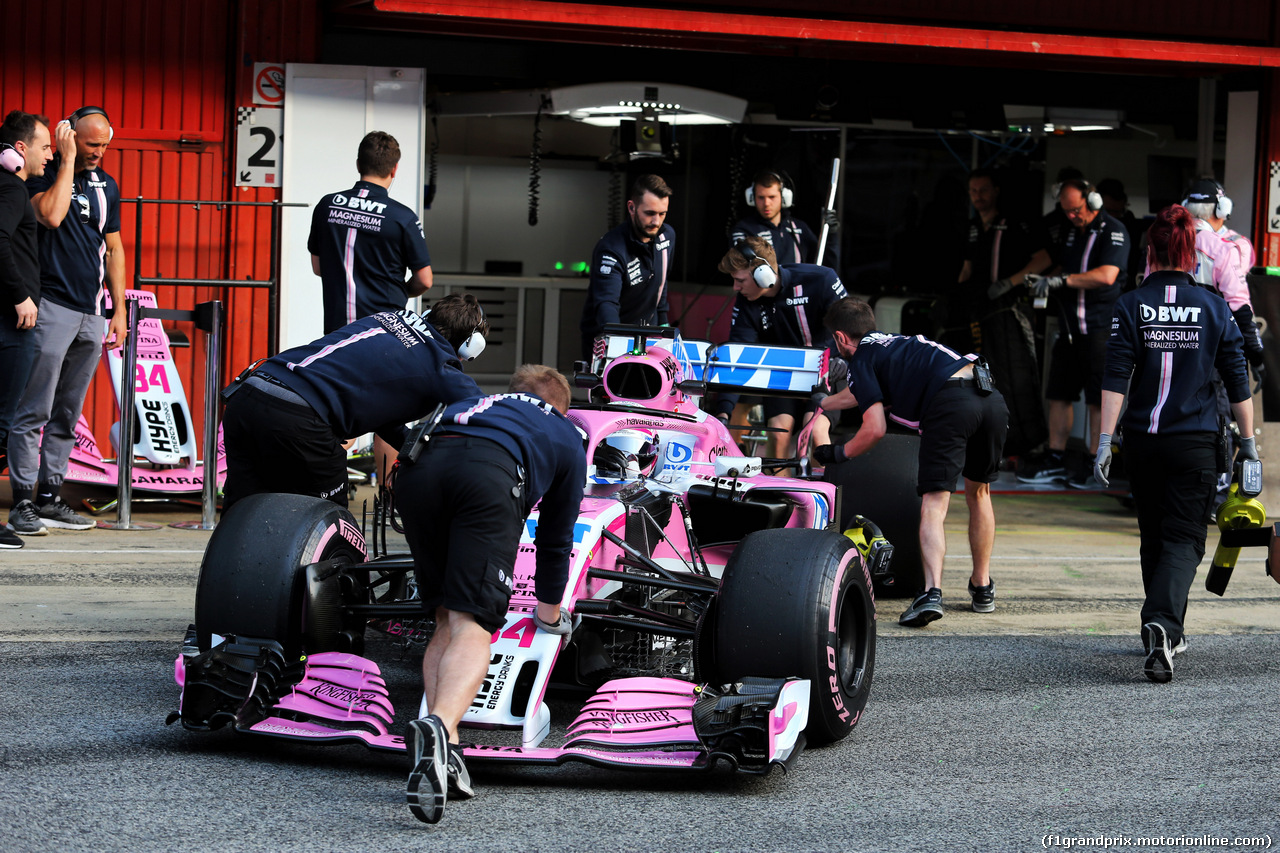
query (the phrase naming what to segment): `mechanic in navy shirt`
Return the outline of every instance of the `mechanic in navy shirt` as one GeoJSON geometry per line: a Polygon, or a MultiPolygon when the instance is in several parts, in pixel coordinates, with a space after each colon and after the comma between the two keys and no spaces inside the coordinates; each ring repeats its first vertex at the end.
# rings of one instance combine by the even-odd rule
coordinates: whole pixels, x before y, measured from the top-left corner
{"type": "Polygon", "coordinates": [[[1127,395],[1129,402],[1123,416],[1125,464],[1138,513],[1141,563],[1145,600],[1141,610],[1141,633],[1147,654],[1144,666],[1147,677],[1159,683],[1171,680],[1173,655],[1185,650],[1184,622],[1190,588],[1205,551],[1206,530],[1204,520],[1214,496],[1217,473],[1218,415],[1213,380],[1214,370],[1220,374],[1241,433],[1239,459],[1258,459],[1253,430],[1253,408],[1241,335],[1227,303],[1187,275],[1196,265],[1194,218],[1184,207],[1175,204],[1162,211],[1148,231],[1148,260],[1151,271],[1138,289],[1120,297],[1114,307],[1101,402],[1101,433],[1095,461],[1095,478],[1107,484],[1112,453],[1111,439],[1127,395]]]}
{"type": "Polygon", "coordinates": [[[1025,274],[1044,272],[1052,263],[1046,247],[1048,239],[1039,221],[1033,223],[1001,210],[999,187],[994,170],[978,168],[969,174],[968,193],[975,214],[970,220],[966,258],[948,302],[948,334],[940,335],[940,341],[958,349],[983,354],[991,363],[994,379],[1010,408],[1010,427],[1005,454],[1022,456],[1042,444],[1047,437],[1032,312],[1023,283],[1025,274]]]}
{"type": "Polygon", "coordinates": [[[920,541],[925,589],[898,620],[904,626],[921,627],[942,616],[941,583],[946,544],[944,522],[958,476],[963,474],[966,504],[969,512],[968,534],[973,564],[968,590],[976,613],[994,610],[994,585],[989,576],[989,564],[996,531],[989,484],[996,481],[1008,423],[1008,410],[998,389],[984,389],[977,373],[984,369],[973,354],[963,356],[922,336],[908,337],[874,332],[875,316],[867,303],[849,296],[833,305],[824,318],[848,364],[848,388],[824,399],[824,409],[836,410],[858,406],[863,422],[854,436],[843,445],[824,445],[813,450],[815,460],[827,466],[866,452],[885,435],[888,419],[921,433],[917,490],[921,497],[920,541]]]}
{"type": "Polygon", "coordinates": [[[223,423],[227,465],[223,510],[224,515],[240,500],[252,494],[272,492],[312,495],[347,506],[346,455],[342,441],[372,431],[396,448],[404,442],[406,424],[425,416],[437,405],[478,396],[482,390],[462,371],[459,355],[473,335],[484,336],[488,327],[475,296],[452,294],[437,301],[428,320],[410,311],[384,312],[359,320],[306,345],[287,350],[265,361],[229,391],[223,423]]]}
{"type": "Polygon", "coordinates": [[[439,821],[447,798],[466,799],[473,794],[459,745],[458,726],[487,673],[490,639],[506,622],[516,560],[525,521],[535,504],[541,506],[535,536],[536,555],[534,623],[541,629],[561,635],[569,633],[569,616],[561,611],[573,548],[573,535],[585,484],[586,462],[581,434],[565,416],[571,401],[567,379],[550,366],[524,365],[511,377],[509,392],[451,405],[416,459],[408,452],[394,479],[395,500],[403,518],[424,610],[434,614],[436,626],[423,660],[424,695],[431,715],[410,723],[406,741],[414,765],[408,781],[408,801],[415,816],[429,824],[439,821]]]}
{"type": "MultiPolygon", "coordinates": [[[[790,211],[794,203],[794,190],[778,171],[766,170],[757,174],[746,192],[747,203],[755,209],[735,224],[730,236],[731,244],[737,244],[748,236],[754,236],[763,240],[773,248],[779,263],[816,263],[820,239],[806,223],[792,215],[790,211]]],[[[838,272],[837,241],[828,240],[821,264],[838,272]]],[[[834,210],[823,210],[823,220],[833,231],[839,227],[834,210]]]]}
{"type": "MultiPolygon", "coordinates": [[[[778,264],[772,247],[759,237],[748,236],[725,254],[717,268],[731,277],[736,294],[729,343],[765,343],[804,347],[826,348],[832,343],[831,335],[822,322],[828,307],[847,295],[838,275],[830,268],[807,264],[778,264]]],[[[765,396],[762,400],[768,427],[786,431],[769,433],[769,453],[775,458],[786,458],[791,433],[800,418],[806,423],[814,410],[811,400],[765,396]]],[[[727,423],[739,399],[737,394],[722,394],[716,404],[715,415],[727,423]]]]}
{"type": "Polygon", "coordinates": [[[40,227],[38,240],[41,276],[41,303],[33,333],[35,354],[28,382],[15,410],[8,446],[14,505],[9,522],[18,532],[41,536],[50,527],[75,530],[93,529],[95,522],[75,513],[59,496],[85,397],[100,357],[104,338],[113,349],[123,345],[126,333],[124,250],[120,235],[120,194],[116,181],[101,166],[113,134],[108,116],[100,107],[84,106],[55,128],[58,156],[43,176],[31,178],[26,184],[40,227]],[[104,280],[109,290],[114,313],[109,323],[104,323],[102,297],[104,280]]]}
{"type": "Polygon", "coordinates": [[[675,232],[665,221],[672,190],[659,175],[641,175],[633,184],[627,206],[626,220],[603,236],[594,247],[587,296],[580,324],[583,356],[590,359],[593,341],[606,324],[666,325],[668,321],[668,277],[674,257],[675,232]]]}
{"type": "MultiPolygon", "coordinates": [[[[1073,405],[1083,391],[1089,415],[1089,454],[1096,453],[1099,426],[1101,390],[1107,337],[1112,309],[1126,283],[1129,248],[1128,233],[1121,222],[1103,209],[1101,196],[1083,179],[1066,180],[1059,193],[1060,208],[1073,226],[1067,231],[1062,248],[1061,273],[1051,276],[1026,276],[1026,280],[1037,298],[1048,296],[1050,307],[1061,325],[1051,351],[1047,387],[1049,439],[1047,453],[1041,464],[1018,475],[1019,480],[1033,483],[1049,483],[1067,479],[1064,457],[1073,422],[1073,405]]],[[[1072,477],[1068,484],[1077,488],[1096,488],[1088,472],[1072,477]]]]}
{"type": "Polygon", "coordinates": [[[356,167],[361,179],[351,188],[324,196],[315,206],[308,243],[314,273],[321,277],[324,309],[324,330],[326,334],[373,313],[404,310],[407,300],[428,291],[433,282],[430,259],[420,219],[414,211],[390,197],[388,191],[398,169],[401,152],[395,137],[375,130],[364,137],[359,146],[356,167]]]}

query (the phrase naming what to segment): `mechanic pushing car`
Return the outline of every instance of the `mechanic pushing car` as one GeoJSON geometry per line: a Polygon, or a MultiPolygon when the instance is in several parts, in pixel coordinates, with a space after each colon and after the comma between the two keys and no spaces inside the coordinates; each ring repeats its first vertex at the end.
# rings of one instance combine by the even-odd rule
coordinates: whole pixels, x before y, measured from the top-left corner
{"type": "Polygon", "coordinates": [[[989,483],[996,481],[1008,426],[1008,409],[984,362],[975,355],[963,356],[921,336],[910,337],[876,332],[873,309],[862,300],[847,296],[829,309],[824,319],[848,365],[848,388],[825,398],[822,404],[827,411],[859,406],[863,423],[847,444],[816,447],[812,458],[826,466],[865,453],[885,435],[888,418],[921,433],[917,490],[921,497],[920,543],[925,588],[898,620],[901,625],[920,628],[943,616],[941,581],[946,543],[943,525],[958,475],[963,473],[973,568],[968,588],[974,612],[994,611],[994,585],[988,573],[995,530],[989,483]]]}
{"type": "Polygon", "coordinates": [[[524,365],[510,378],[509,393],[456,403],[445,410],[436,430],[416,432],[403,452],[393,486],[404,523],[424,611],[435,613],[435,630],[425,651],[423,663],[424,695],[430,715],[410,722],[406,740],[413,764],[406,798],[415,817],[430,824],[440,821],[447,798],[468,799],[474,795],[459,743],[458,726],[486,675],[491,636],[502,628],[507,614],[520,538],[530,511],[544,497],[536,531],[535,625],[553,634],[569,633],[569,615],[560,608],[568,576],[574,529],[586,479],[586,463],[581,434],[566,417],[571,395],[568,381],[556,369],[542,365],[524,365]]]}
{"type": "Polygon", "coordinates": [[[343,441],[373,431],[394,446],[402,445],[406,435],[405,424],[425,416],[437,405],[481,396],[480,387],[462,371],[460,359],[470,360],[481,353],[488,326],[478,301],[471,295],[452,294],[435,302],[427,318],[410,311],[384,312],[360,319],[307,345],[290,349],[262,362],[223,392],[227,402],[223,423],[227,465],[223,509],[224,517],[239,500],[257,493],[287,493],[321,497],[346,507],[348,482],[343,441]]]}

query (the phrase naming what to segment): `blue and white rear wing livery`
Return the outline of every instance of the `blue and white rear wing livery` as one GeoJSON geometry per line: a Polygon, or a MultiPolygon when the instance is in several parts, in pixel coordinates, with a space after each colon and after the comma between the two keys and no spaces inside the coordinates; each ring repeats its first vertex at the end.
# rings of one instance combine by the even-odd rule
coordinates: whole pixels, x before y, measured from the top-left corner
{"type": "Polygon", "coordinates": [[[604,358],[608,361],[631,352],[638,333],[646,333],[646,346],[671,350],[689,371],[687,378],[706,382],[708,390],[752,391],[779,396],[807,396],[826,373],[825,349],[751,343],[726,343],[718,346],[706,341],[684,339],[672,330],[638,327],[607,326],[606,330],[604,358]]]}

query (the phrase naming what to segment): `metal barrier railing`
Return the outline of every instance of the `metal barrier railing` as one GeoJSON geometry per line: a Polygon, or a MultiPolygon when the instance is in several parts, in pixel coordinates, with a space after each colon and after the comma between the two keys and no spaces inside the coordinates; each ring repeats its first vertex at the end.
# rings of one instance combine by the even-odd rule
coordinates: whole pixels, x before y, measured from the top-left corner
{"type": "Polygon", "coordinates": [[[115,522],[98,522],[99,529],[138,530],[158,529],[159,525],[132,521],[133,451],[136,423],[136,387],[137,343],[140,321],[147,318],[194,322],[197,328],[206,332],[205,413],[203,440],[202,516],[200,522],[176,522],[169,526],[184,529],[212,530],[215,526],[218,462],[217,454],[218,404],[221,387],[221,345],[225,314],[223,303],[217,300],[198,304],[194,310],[159,309],[141,306],[136,298],[125,298],[127,333],[121,367],[122,384],[121,393],[120,448],[117,454],[117,518],[115,522]]]}

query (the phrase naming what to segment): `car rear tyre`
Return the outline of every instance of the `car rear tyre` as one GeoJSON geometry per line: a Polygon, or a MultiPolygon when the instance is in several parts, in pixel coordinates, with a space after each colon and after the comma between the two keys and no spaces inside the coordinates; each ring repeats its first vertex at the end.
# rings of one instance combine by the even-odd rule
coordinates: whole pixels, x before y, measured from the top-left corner
{"type": "Polygon", "coordinates": [[[365,542],[351,513],[328,500],[289,494],[257,494],[241,500],[224,517],[213,532],[203,558],[196,593],[196,639],[202,652],[210,649],[212,633],[274,640],[282,644],[287,658],[325,651],[359,651],[363,638],[363,623],[357,619],[343,619],[341,608],[344,594],[343,567],[365,562],[365,542]]]}
{"type": "Polygon", "coordinates": [[[753,532],[743,539],[726,566],[711,628],[715,637],[713,670],[721,682],[735,681],[745,676],[802,677],[811,681],[811,695],[806,737],[812,746],[841,740],[856,724],[866,704],[874,670],[876,628],[874,599],[870,578],[860,555],[849,539],[833,531],[784,529],[753,532]]]}

